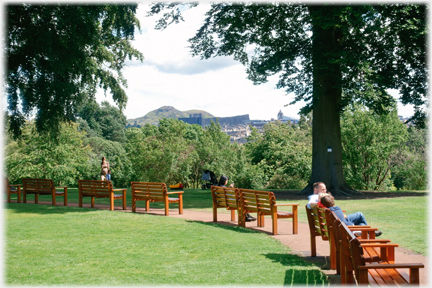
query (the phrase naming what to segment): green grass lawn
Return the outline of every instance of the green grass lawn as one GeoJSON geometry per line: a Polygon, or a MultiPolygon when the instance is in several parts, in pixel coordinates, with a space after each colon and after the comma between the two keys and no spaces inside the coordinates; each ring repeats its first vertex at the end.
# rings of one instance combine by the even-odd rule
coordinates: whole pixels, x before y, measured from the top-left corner
{"type": "Polygon", "coordinates": [[[5,283],[9,285],[175,285],[307,285],[327,285],[325,277],[316,266],[306,262],[299,256],[289,254],[289,250],[278,241],[265,234],[241,227],[231,226],[137,213],[114,213],[110,211],[58,206],[10,203],[6,205],[5,214],[6,251],[5,256],[5,283]]]}
{"type": "MultiPolygon", "coordinates": [[[[379,228],[383,232],[382,239],[389,239],[403,247],[427,256],[428,232],[428,216],[427,212],[428,204],[428,197],[424,196],[417,197],[411,197],[391,198],[367,200],[339,200],[335,199],[336,205],[340,206],[348,214],[359,211],[364,213],[369,225],[379,228]]],[[[209,188],[205,190],[197,189],[184,189],[184,209],[190,209],[212,213],[212,201],[209,188]]],[[[307,223],[307,219],[304,206],[308,203],[305,196],[305,200],[289,200],[277,201],[277,203],[299,203],[299,222],[307,223]]],[[[73,202],[78,203],[78,188],[68,188],[68,202],[73,202]]],[[[155,203],[150,203],[150,209],[155,208],[164,208],[163,203],[159,202],[155,203]]],[[[131,206],[131,192],[128,188],[127,195],[127,206],[131,206]]],[[[96,203],[105,204],[109,204],[109,199],[95,199],[96,203]]],[[[41,201],[51,201],[50,196],[40,196],[41,201]]],[[[170,209],[178,209],[178,203],[170,204],[170,209]]],[[[88,206],[90,203],[90,198],[84,198],[83,203],[88,206]]],[[[115,206],[121,206],[122,200],[115,200],[115,206]]],[[[137,202],[137,207],[144,207],[144,201],[137,202]]],[[[217,213],[231,213],[227,210],[219,209],[217,213]]],[[[281,210],[290,211],[291,207],[280,207],[281,210]]],[[[63,197],[57,197],[57,202],[62,203],[63,197]]],[[[33,196],[29,196],[29,200],[33,201],[33,196]]],[[[12,195],[12,199],[15,199],[16,195],[12,195]]]]}
{"type": "MultiPolygon", "coordinates": [[[[12,203],[6,205],[5,215],[6,239],[5,284],[21,285],[205,285],[329,285],[317,267],[303,261],[300,257],[288,254],[288,248],[267,235],[246,228],[157,216],[140,213],[114,213],[107,211],[70,207],[12,203]]],[[[427,218],[428,196],[366,200],[336,200],[336,204],[348,213],[360,211],[365,214],[368,224],[383,231],[382,239],[389,239],[403,247],[427,256],[427,218]]],[[[212,204],[210,190],[184,189],[184,209],[211,212],[212,204]]],[[[277,203],[300,203],[299,222],[307,223],[304,206],[307,200],[284,200],[277,203]]],[[[76,188],[68,188],[68,202],[78,202],[78,192],[76,188]]],[[[163,208],[163,203],[150,203],[150,208],[163,208]]],[[[96,199],[96,203],[109,204],[108,199],[96,199]]],[[[39,201],[51,201],[50,196],[42,196],[39,201]]],[[[131,206],[130,188],[127,197],[127,205],[131,206]]],[[[91,199],[85,197],[84,204],[88,207],[91,199]]],[[[178,204],[170,204],[170,209],[177,209],[178,204]]],[[[121,206],[121,200],[115,200],[115,206],[121,206]]],[[[60,204],[64,200],[58,196],[57,200],[60,204]]],[[[145,207],[142,200],[137,206],[145,207]]],[[[217,213],[230,213],[222,209],[217,213]]],[[[33,196],[29,196],[28,200],[34,200],[33,196]]],[[[288,207],[279,207],[288,211],[288,207]]]]}

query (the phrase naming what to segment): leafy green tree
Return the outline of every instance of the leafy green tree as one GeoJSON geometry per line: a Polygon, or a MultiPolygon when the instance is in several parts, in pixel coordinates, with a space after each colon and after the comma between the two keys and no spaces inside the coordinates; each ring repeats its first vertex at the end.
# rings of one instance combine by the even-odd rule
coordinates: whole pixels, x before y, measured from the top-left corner
{"type": "Polygon", "coordinates": [[[89,136],[97,136],[102,137],[108,140],[122,143],[126,142],[125,129],[127,122],[126,117],[120,109],[110,105],[107,101],[103,101],[100,106],[96,101],[90,101],[79,109],[80,124],[80,128],[86,131],[89,136]]]}
{"type": "MultiPolygon", "coordinates": [[[[340,116],[344,107],[353,102],[361,102],[376,113],[385,114],[388,107],[395,101],[385,90],[398,89],[402,96],[402,103],[415,105],[416,113],[413,120],[421,126],[424,121],[425,112],[421,109],[427,100],[428,74],[426,55],[427,23],[427,6],[410,4],[359,5],[305,4],[277,3],[273,4],[219,2],[212,5],[202,26],[190,41],[192,54],[203,59],[219,56],[230,56],[245,65],[248,76],[255,84],[265,83],[270,76],[279,75],[278,88],[285,88],[288,93],[294,92],[296,96],[293,103],[303,100],[308,104],[301,110],[304,115],[313,110],[313,134],[312,171],[308,186],[301,193],[312,194],[312,183],[323,180],[333,195],[357,193],[347,185],[343,172],[340,116]]],[[[171,9],[172,13],[165,13],[157,24],[157,28],[162,29],[171,23],[181,21],[181,10],[174,4],[158,3],[153,5],[150,15],[160,13],[164,8],[171,9]]]]}
{"type": "Polygon", "coordinates": [[[302,184],[306,184],[311,170],[312,155],[311,154],[311,139],[310,130],[298,129],[293,125],[286,123],[275,122],[264,125],[262,135],[255,128],[248,139],[249,142],[245,144],[246,150],[251,160],[252,164],[260,166],[265,172],[269,181],[267,188],[300,188],[302,184]]]}
{"type": "Polygon", "coordinates": [[[391,172],[394,185],[397,189],[412,190],[427,190],[428,168],[428,153],[426,148],[427,146],[428,129],[421,129],[411,126],[408,129],[408,140],[406,143],[406,150],[402,153],[396,156],[394,160],[395,165],[391,172]]]}
{"type": "Polygon", "coordinates": [[[12,183],[16,183],[21,182],[21,178],[29,177],[34,178],[44,178],[53,179],[56,185],[77,185],[77,179],[85,179],[91,172],[90,158],[92,153],[90,146],[84,144],[84,134],[77,131],[77,124],[62,124],[59,135],[39,134],[36,130],[34,123],[28,123],[24,126],[21,140],[16,140],[8,133],[6,137],[5,157],[4,161],[6,170],[6,175],[12,183]]]}
{"type": "Polygon", "coordinates": [[[406,148],[405,144],[408,138],[407,127],[399,120],[396,109],[385,115],[378,115],[364,106],[359,105],[355,105],[350,109],[345,112],[342,117],[342,132],[343,160],[347,167],[346,172],[348,184],[357,189],[368,190],[384,190],[387,186],[391,186],[390,173],[395,164],[395,158],[404,153],[406,148]]]}
{"type": "Polygon", "coordinates": [[[126,106],[127,96],[124,90],[126,80],[121,73],[126,60],[134,58],[143,60],[142,54],[132,46],[131,41],[134,37],[135,30],[139,27],[139,21],[135,16],[137,4],[117,4],[113,5],[103,4],[46,4],[13,3],[6,6],[7,27],[6,42],[6,89],[8,100],[9,128],[15,137],[19,135],[27,117],[34,114],[37,132],[52,131],[54,136],[60,130],[60,123],[74,120],[78,109],[87,99],[94,99],[98,87],[111,92],[113,99],[121,110],[126,106]]]}

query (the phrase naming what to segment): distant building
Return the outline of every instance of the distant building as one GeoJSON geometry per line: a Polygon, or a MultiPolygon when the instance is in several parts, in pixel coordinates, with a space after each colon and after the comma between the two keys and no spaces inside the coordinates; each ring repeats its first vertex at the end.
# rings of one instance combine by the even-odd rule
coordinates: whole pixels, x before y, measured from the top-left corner
{"type": "Polygon", "coordinates": [[[132,126],[129,122],[126,126],[126,128],[140,128],[141,126],[137,124],[137,121],[134,121],[134,123],[132,126]]]}
{"type": "Polygon", "coordinates": [[[249,116],[248,114],[244,115],[229,117],[221,117],[203,118],[201,113],[198,113],[194,114],[190,114],[188,118],[177,118],[180,120],[186,123],[191,124],[197,124],[203,127],[209,126],[213,120],[213,122],[214,122],[218,121],[221,126],[224,125],[229,125],[233,126],[245,124],[245,121],[249,121],[249,116]]]}

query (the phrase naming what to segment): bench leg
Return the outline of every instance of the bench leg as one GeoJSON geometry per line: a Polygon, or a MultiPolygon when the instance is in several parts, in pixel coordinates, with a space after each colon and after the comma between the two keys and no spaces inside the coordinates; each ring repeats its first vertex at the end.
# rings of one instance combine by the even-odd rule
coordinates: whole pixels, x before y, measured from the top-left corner
{"type": "Polygon", "coordinates": [[[217,222],[217,208],[213,206],[213,222],[217,222]]]}
{"type": "Polygon", "coordinates": [[[336,245],[334,240],[333,237],[330,240],[329,238],[330,246],[330,269],[337,270],[337,266],[336,259],[337,261],[336,254],[336,245]]]}
{"type": "Polygon", "coordinates": [[[26,203],[26,198],[27,194],[26,191],[24,191],[23,196],[23,203],[26,203]]]}
{"type": "Polygon", "coordinates": [[[146,211],[149,211],[149,202],[150,204],[149,200],[145,200],[146,202],[145,201],[146,211]]]}
{"type": "Polygon", "coordinates": [[[56,198],[55,189],[54,192],[52,195],[52,205],[55,206],[56,206],[56,198]]]}
{"type": "Polygon", "coordinates": [[[136,201],[132,195],[132,212],[136,212],[136,201]]]}
{"type": "Polygon", "coordinates": [[[38,194],[35,194],[35,204],[38,204],[38,194]]]}
{"type": "Polygon", "coordinates": [[[167,196],[164,200],[165,208],[165,216],[169,216],[169,205],[168,198],[167,196]]]}
{"type": "Polygon", "coordinates": [[[410,268],[409,271],[410,284],[412,285],[415,284],[418,286],[419,284],[419,268],[410,268]]]}
{"type": "Polygon", "coordinates": [[[67,206],[67,187],[64,187],[64,206],[67,206]]]}
{"type": "Polygon", "coordinates": [[[235,221],[235,210],[231,210],[231,221],[235,221]]]}
{"type": "Polygon", "coordinates": [[[257,219],[257,223],[258,227],[265,227],[265,219],[264,215],[257,215],[258,221],[257,219]]]}
{"type": "Polygon", "coordinates": [[[276,230],[278,230],[277,223],[277,212],[275,212],[277,211],[273,212],[272,219],[272,229],[273,235],[277,235],[278,231],[276,230]]]}
{"type": "Polygon", "coordinates": [[[10,203],[11,203],[11,194],[9,191],[7,194],[7,202],[10,203]]]}
{"type": "Polygon", "coordinates": [[[95,197],[91,197],[91,207],[94,208],[95,207],[95,203],[94,200],[95,202],[95,197]]]}
{"type": "Polygon", "coordinates": [[[114,194],[112,193],[110,193],[110,210],[113,211],[114,209],[114,194]]]}
{"type": "Polygon", "coordinates": [[[311,248],[311,257],[316,257],[316,236],[312,236],[311,234],[310,238],[311,248]]]}
{"type": "Polygon", "coordinates": [[[183,194],[179,194],[179,205],[178,203],[179,207],[179,214],[183,214],[183,194]]]}
{"type": "Polygon", "coordinates": [[[296,206],[292,206],[293,210],[293,234],[298,234],[298,207],[296,206]]]}
{"type": "Polygon", "coordinates": [[[126,210],[126,190],[123,190],[123,210],[126,210]]]}

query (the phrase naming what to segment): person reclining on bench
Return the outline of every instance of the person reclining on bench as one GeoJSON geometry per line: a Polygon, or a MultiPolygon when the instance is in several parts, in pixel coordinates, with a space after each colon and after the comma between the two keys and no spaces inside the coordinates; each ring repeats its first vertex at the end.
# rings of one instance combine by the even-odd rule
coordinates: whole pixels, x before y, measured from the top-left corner
{"type": "MultiPolygon", "coordinates": [[[[348,226],[356,225],[363,226],[364,226],[368,225],[366,220],[365,217],[362,212],[358,212],[347,215],[345,215],[340,207],[335,205],[334,197],[329,195],[327,195],[322,198],[321,199],[321,203],[326,207],[335,213],[338,218],[344,223],[348,226]]],[[[377,230],[379,231],[375,231],[375,237],[381,236],[382,232],[383,231],[377,230]]],[[[359,232],[355,230],[354,234],[359,237],[359,232]]]]}
{"type": "MultiPolygon", "coordinates": [[[[226,186],[228,182],[228,177],[224,175],[223,174],[220,178],[220,179],[217,186],[223,187],[227,187],[226,186]]],[[[245,221],[247,222],[256,221],[256,218],[251,216],[248,212],[246,215],[245,221]]],[[[234,187],[234,183],[231,183],[229,187],[232,188],[234,187]]]]}
{"type": "Polygon", "coordinates": [[[319,194],[322,193],[326,193],[327,191],[325,183],[321,182],[317,182],[313,184],[313,188],[314,194],[309,195],[308,197],[309,201],[307,205],[308,208],[311,209],[313,207],[317,206],[317,204],[319,201],[319,194]]]}

